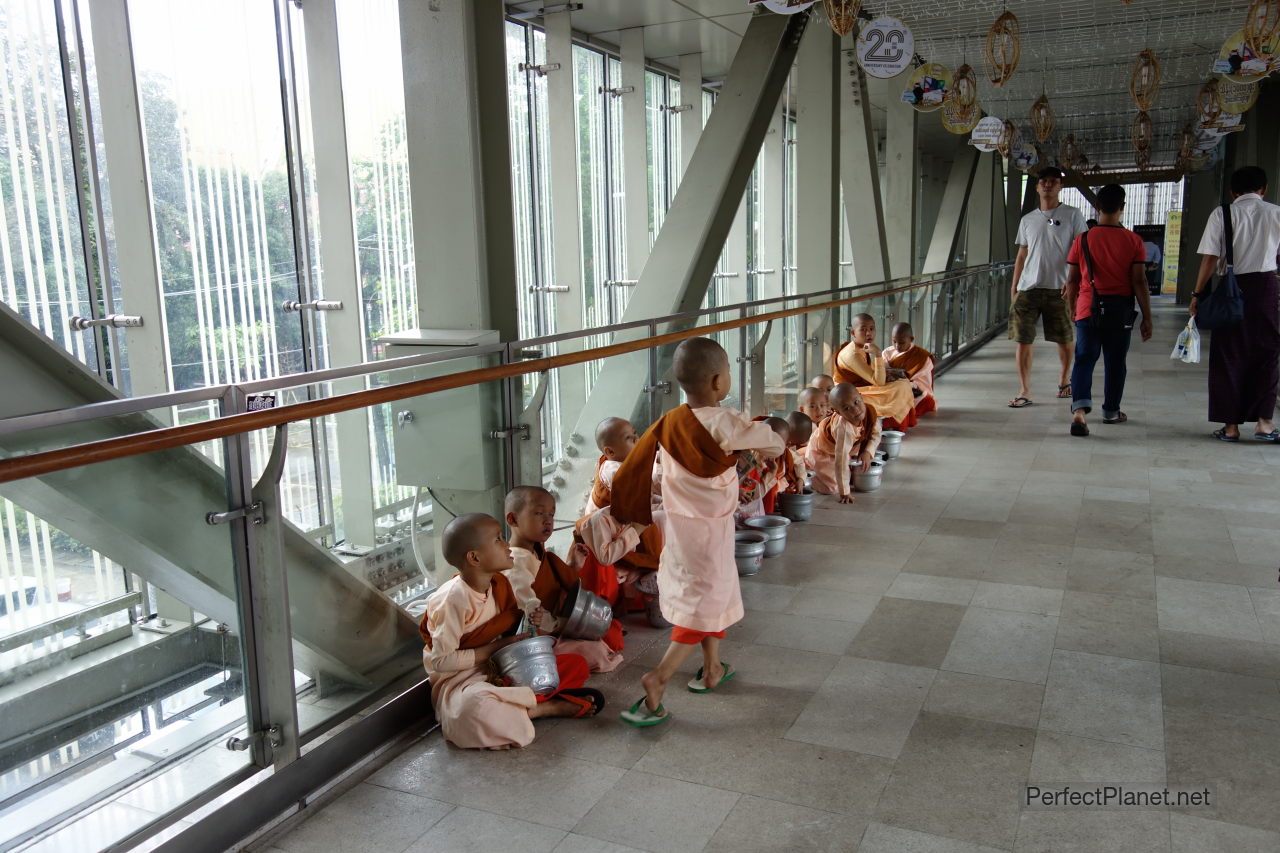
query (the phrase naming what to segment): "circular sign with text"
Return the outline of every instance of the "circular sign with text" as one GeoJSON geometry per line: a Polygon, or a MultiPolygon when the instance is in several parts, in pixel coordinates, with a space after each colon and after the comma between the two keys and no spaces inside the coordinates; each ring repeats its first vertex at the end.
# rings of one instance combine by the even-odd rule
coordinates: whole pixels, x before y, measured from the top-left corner
{"type": "Polygon", "coordinates": [[[941,121],[944,129],[951,133],[959,135],[967,134],[975,127],[982,115],[981,105],[976,101],[966,106],[961,105],[958,99],[953,96],[945,100],[941,115],[941,121]]]}
{"type": "Polygon", "coordinates": [[[869,76],[884,79],[896,77],[910,66],[914,53],[914,40],[911,31],[903,22],[891,17],[880,17],[863,26],[859,34],[857,44],[857,56],[859,64],[869,76]]]}
{"type": "Polygon", "coordinates": [[[1249,84],[1258,82],[1280,63],[1280,35],[1275,36],[1256,51],[1250,46],[1245,38],[1242,30],[1238,30],[1226,40],[1213,67],[1213,71],[1223,74],[1227,79],[1237,83],[1249,84]]]}
{"type": "Polygon", "coordinates": [[[1256,103],[1259,92],[1259,86],[1255,84],[1237,83],[1228,78],[1223,78],[1219,83],[1217,90],[1217,102],[1223,111],[1232,114],[1239,115],[1245,113],[1256,103]]]}
{"type": "Polygon", "coordinates": [[[913,72],[900,99],[920,112],[931,112],[941,109],[951,86],[952,73],[946,66],[935,62],[923,64],[913,72]]]}
{"type": "Polygon", "coordinates": [[[1004,120],[994,116],[987,116],[980,120],[974,128],[969,142],[979,150],[985,152],[995,151],[1004,131],[1004,120]]]}
{"type": "Polygon", "coordinates": [[[814,5],[817,0],[752,0],[752,5],[762,5],[769,10],[779,14],[790,15],[803,11],[814,5]]]}

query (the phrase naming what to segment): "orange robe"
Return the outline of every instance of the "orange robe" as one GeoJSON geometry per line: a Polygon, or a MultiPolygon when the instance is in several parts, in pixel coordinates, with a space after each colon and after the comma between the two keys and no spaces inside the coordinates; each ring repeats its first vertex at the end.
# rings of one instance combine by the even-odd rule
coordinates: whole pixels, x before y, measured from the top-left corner
{"type": "Polygon", "coordinates": [[[892,346],[885,349],[883,355],[888,366],[906,370],[913,386],[922,392],[915,402],[914,415],[918,417],[936,411],[937,405],[934,393],[934,373],[936,361],[933,355],[921,347],[913,345],[908,351],[902,352],[892,346]]]}
{"type": "Polygon", "coordinates": [[[599,458],[591,490],[583,512],[583,516],[588,516],[600,509],[610,505],[613,477],[621,463],[607,459],[603,455],[599,458]]]}
{"type": "Polygon", "coordinates": [[[849,460],[867,452],[874,453],[879,444],[881,432],[876,410],[868,404],[862,426],[854,426],[835,413],[830,414],[815,428],[807,447],[805,464],[813,473],[812,486],[815,492],[826,494],[848,495],[850,491],[849,460]]]}
{"type": "MultiPolygon", "coordinates": [[[[530,688],[492,684],[487,660],[478,660],[475,649],[513,632],[523,615],[511,586],[504,576],[495,576],[489,590],[480,594],[455,575],[429,596],[419,629],[425,645],[422,659],[431,683],[433,705],[445,739],[462,748],[524,747],[534,739],[534,728],[528,712],[540,700],[530,688]]],[[[556,657],[561,676],[560,690],[583,686],[588,669],[581,657],[567,655],[556,657]]]]}
{"type": "Polygon", "coordinates": [[[849,342],[844,342],[835,354],[834,378],[839,382],[847,382],[855,385],[867,402],[875,407],[881,416],[900,421],[913,411],[915,400],[909,380],[896,380],[886,383],[886,365],[883,355],[874,359],[849,342]]]}
{"type": "MultiPolygon", "coordinates": [[[[503,573],[510,581],[522,609],[527,613],[541,606],[547,613],[550,624],[544,623],[541,629],[554,634],[563,625],[560,615],[571,603],[567,597],[575,592],[580,579],[578,572],[557,557],[539,546],[538,553],[521,547],[512,546],[514,567],[503,573]]],[[[623,661],[622,655],[603,640],[557,638],[554,647],[556,654],[577,654],[585,658],[592,672],[609,672],[621,665],[623,661]]],[[[620,646],[621,635],[619,627],[616,642],[620,646]]]]}
{"type": "Polygon", "coordinates": [[[699,632],[719,632],[740,620],[744,613],[734,555],[734,514],[738,507],[737,450],[752,450],[769,459],[785,450],[782,440],[765,423],[753,423],[737,412],[723,407],[690,407],[683,405],[666,414],[646,431],[614,477],[613,512],[618,521],[651,522],[653,513],[649,501],[654,458],[661,457],[665,536],[658,576],[660,610],[665,618],[677,626],[699,632]]]}

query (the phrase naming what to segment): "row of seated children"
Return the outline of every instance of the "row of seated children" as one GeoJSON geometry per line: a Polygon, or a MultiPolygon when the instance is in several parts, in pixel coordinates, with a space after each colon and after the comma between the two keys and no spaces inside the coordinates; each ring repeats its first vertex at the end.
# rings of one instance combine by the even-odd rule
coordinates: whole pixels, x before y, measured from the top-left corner
{"type": "Polygon", "coordinates": [[[693,693],[710,692],[735,674],[719,657],[719,638],[744,615],[734,556],[734,515],[738,505],[737,461],[741,451],[772,460],[787,448],[772,428],[719,405],[732,387],[727,353],[710,338],[693,338],[678,345],[672,366],[688,403],[662,416],[636,442],[621,424],[602,425],[609,434],[599,438],[606,460],[620,463],[605,478],[609,493],[592,488],[593,511],[576,526],[582,545],[574,545],[568,564],[544,549],[554,525],[555,498],[539,487],[518,487],[508,496],[503,514],[512,534],[510,543],[503,541],[499,521],[480,513],[458,517],[444,529],[443,544],[445,560],[460,572],[429,596],[421,627],[436,714],[446,738],[457,746],[499,748],[526,746],[535,736],[531,720],[545,716],[591,716],[604,707],[603,695],[584,686],[588,672],[615,669],[621,662],[621,632],[599,641],[557,640],[556,648],[560,690],[544,700],[527,688],[502,684],[488,663],[496,650],[527,635],[510,635],[526,614],[539,633],[556,632],[565,599],[594,559],[601,568],[642,550],[644,533],[655,527],[662,533],[655,591],[660,615],[673,625],[671,641],[659,665],[641,678],[644,695],[620,716],[631,725],[652,726],[671,718],[663,703],[667,684],[697,645],[703,650],[703,665],[687,687],[693,693]],[[655,470],[661,471],[661,512],[655,513],[655,470]]]}
{"type": "Polygon", "coordinates": [[[784,453],[772,459],[764,459],[749,451],[739,454],[738,468],[739,486],[739,509],[737,515],[740,520],[775,513],[778,495],[782,493],[799,493],[805,490],[808,480],[803,451],[813,431],[813,421],[803,412],[794,412],[785,419],[774,416],[758,416],[753,420],[767,424],[785,445],[784,453]]]}
{"type": "Polygon", "coordinates": [[[904,431],[916,425],[920,416],[937,410],[933,385],[934,357],[928,351],[915,345],[911,325],[904,322],[895,325],[891,331],[892,345],[881,351],[876,343],[876,322],[869,314],[857,314],[849,329],[851,340],[839,346],[834,356],[834,383],[852,383],[885,420],[884,428],[904,431]]]}

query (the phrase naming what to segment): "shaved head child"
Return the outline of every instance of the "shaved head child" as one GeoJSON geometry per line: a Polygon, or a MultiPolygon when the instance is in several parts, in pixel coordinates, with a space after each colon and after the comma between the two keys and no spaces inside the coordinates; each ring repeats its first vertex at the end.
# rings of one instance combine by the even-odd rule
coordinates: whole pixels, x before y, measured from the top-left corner
{"type": "Polygon", "coordinates": [[[557,693],[545,698],[536,696],[529,687],[490,684],[489,660],[496,651],[528,635],[512,636],[524,615],[504,571],[512,567],[512,552],[502,536],[502,525],[490,516],[477,513],[455,517],[444,529],[442,539],[444,558],[459,572],[429,596],[419,630],[425,644],[424,665],[430,679],[433,705],[445,738],[458,747],[500,749],[525,746],[534,739],[533,718],[556,716],[592,716],[604,706],[604,697],[598,691],[583,688],[588,672],[586,661],[576,655],[557,655],[560,684],[557,693]]]}
{"type": "Polygon", "coordinates": [[[641,678],[644,695],[622,714],[623,721],[636,726],[656,725],[670,718],[662,702],[669,682],[697,645],[701,646],[703,665],[687,688],[696,694],[713,690],[733,676],[734,670],[719,659],[719,641],[727,627],[739,621],[744,614],[734,556],[734,513],[738,506],[737,453],[750,450],[764,458],[777,457],[785,445],[767,424],[751,422],[738,412],[719,406],[731,390],[731,371],[726,351],[708,337],[683,340],[674,353],[674,372],[688,402],[664,415],[647,430],[614,478],[613,513],[621,521],[651,522],[650,487],[654,458],[661,455],[666,541],[659,564],[660,603],[663,615],[674,625],[670,644],[658,666],[641,678]]]}
{"type": "Polygon", "coordinates": [[[810,380],[808,387],[815,388],[825,393],[829,393],[832,387],[836,384],[834,379],[831,375],[823,374],[819,374],[810,380]]]}
{"type": "Polygon", "coordinates": [[[914,426],[920,416],[937,411],[934,389],[935,358],[930,352],[916,345],[912,327],[907,322],[896,323],[891,332],[892,345],[882,352],[888,368],[901,370],[911,383],[915,400],[914,412],[903,423],[907,426],[914,426]]]}
{"type": "Polygon", "coordinates": [[[838,503],[852,503],[853,499],[850,489],[850,460],[855,459],[865,468],[870,466],[880,439],[880,429],[876,410],[864,401],[858,389],[849,383],[840,383],[829,394],[833,412],[817,426],[809,443],[805,459],[806,466],[813,474],[812,486],[815,492],[838,495],[838,503]]]}
{"type": "Polygon", "coordinates": [[[808,483],[808,474],[804,459],[804,452],[811,438],[814,427],[813,419],[801,412],[793,412],[787,418],[789,429],[787,443],[787,452],[791,461],[791,470],[785,490],[792,493],[804,493],[808,483]]]}
{"type": "Polygon", "coordinates": [[[902,422],[914,408],[914,399],[910,383],[900,371],[891,373],[882,353],[876,344],[876,324],[873,317],[864,313],[855,315],[849,329],[851,339],[840,346],[835,353],[835,373],[837,381],[854,385],[869,404],[873,405],[881,416],[902,422]]]}
{"type": "Polygon", "coordinates": [[[613,477],[615,473],[635,445],[638,437],[634,428],[628,420],[618,417],[604,418],[597,426],[595,433],[596,444],[601,453],[590,493],[583,514],[589,515],[600,509],[609,505],[613,477]]]}
{"type": "MultiPolygon", "coordinates": [[[[573,603],[568,597],[575,594],[588,553],[582,545],[573,545],[569,564],[545,549],[545,543],[554,530],[555,498],[544,488],[533,486],[518,486],[509,492],[504,503],[505,520],[511,532],[510,539],[513,566],[504,571],[522,608],[528,613],[540,607],[548,614],[539,624],[543,633],[557,633],[563,626],[562,612],[573,603]]],[[[566,653],[578,654],[585,658],[592,672],[609,672],[622,664],[622,634],[616,623],[603,640],[591,640],[558,638],[554,647],[557,654],[566,653]]]]}
{"type": "Polygon", "coordinates": [[[815,425],[819,423],[830,413],[829,390],[825,391],[811,386],[801,390],[798,396],[798,410],[809,417],[815,425]]]}

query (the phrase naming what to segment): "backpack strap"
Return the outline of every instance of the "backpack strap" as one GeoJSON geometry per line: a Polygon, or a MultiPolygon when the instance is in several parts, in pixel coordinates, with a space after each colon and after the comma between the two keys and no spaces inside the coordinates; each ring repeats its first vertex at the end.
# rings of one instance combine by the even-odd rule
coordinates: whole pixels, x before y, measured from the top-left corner
{"type": "Polygon", "coordinates": [[[1223,223],[1225,238],[1225,255],[1227,267],[1234,267],[1233,250],[1234,234],[1230,203],[1223,203],[1221,209],[1222,209],[1223,223]]]}

